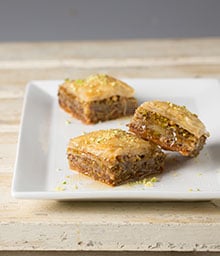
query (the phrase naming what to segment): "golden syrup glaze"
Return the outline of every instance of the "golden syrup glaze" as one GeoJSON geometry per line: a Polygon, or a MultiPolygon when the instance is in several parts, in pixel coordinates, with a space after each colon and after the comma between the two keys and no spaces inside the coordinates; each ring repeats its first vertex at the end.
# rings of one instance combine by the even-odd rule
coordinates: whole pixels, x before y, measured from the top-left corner
{"type": "Polygon", "coordinates": [[[89,102],[92,101],[105,99],[116,95],[126,97],[133,97],[134,91],[134,89],[125,83],[115,78],[105,74],[95,74],[97,75],[92,75],[85,79],[71,80],[67,79],[60,87],[67,91],[66,92],[73,95],[78,97],[81,101],[89,102]]]}
{"type": "MultiPolygon", "coordinates": [[[[157,113],[166,118],[172,121],[177,125],[185,129],[198,138],[199,138],[203,135],[207,137],[209,136],[209,134],[206,130],[205,126],[196,114],[191,113],[185,106],[179,106],[170,102],[160,101],[155,100],[155,101],[144,102],[143,104],[139,106],[136,112],[142,112],[142,113],[150,111],[156,113],[157,113]]],[[[134,114],[134,118],[135,120],[135,116],[134,114]]]]}
{"type": "Polygon", "coordinates": [[[102,159],[107,160],[113,160],[117,156],[130,155],[142,155],[142,154],[151,156],[156,153],[161,151],[156,145],[148,141],[142,139],[133,134],[127,132],[120,129],[110,129],[108,130],[100,130],[91,132],[71,139],[68,146],[67,151],[68,154],[74,153],[75,151],[79,152],[90,153],[96,156],[102,156],[102,159]]]}

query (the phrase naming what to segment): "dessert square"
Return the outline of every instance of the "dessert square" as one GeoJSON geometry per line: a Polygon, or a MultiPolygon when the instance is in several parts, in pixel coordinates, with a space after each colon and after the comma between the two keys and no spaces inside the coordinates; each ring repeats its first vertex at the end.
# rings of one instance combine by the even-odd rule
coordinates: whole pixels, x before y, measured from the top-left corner
{"type": "Polygon", "coordinates": [[[94,179],[112,186],[115,186],[130,182],[141,180],[152,174],[159,173],[163,170],[165,155],[161,150],[161,149],[151,142],[143,140],[135,135],[119,129],[110,129],[108,130],[102,130],[96,131],[71,139],[67,151],[68,159],[70,168],[86,175],[94,179]]]}
{"type": "Polygon", "coordinates": [[[129,130],[144,139],[149,140],[155,143],[164,149],[178,152],[185,156],[194,156],[198,155],[200,151],[203,147],[209,134],[206,130],[205,126],[199,119],[197,115],[192,113],[183,106],[179,106],[170,102],[158,101],[150,101],[144,103],[136,109],[135,113],[129,125],[129,130]]]}
{"type": "Polygon", "coordinates": [[[87,79],[81,80],[66,80],[59,88],[58,94],[59,104],[65,111],[69,113],[74,117],[81,120],[84,124],[94,124],[100,121],[105,121],[115,119],[124,116],[132,115],[137,107],[137,100],[133,96],[135,90],[125,83],[119,80],[107,75],[103,74],[89,76],[87,79]]]}

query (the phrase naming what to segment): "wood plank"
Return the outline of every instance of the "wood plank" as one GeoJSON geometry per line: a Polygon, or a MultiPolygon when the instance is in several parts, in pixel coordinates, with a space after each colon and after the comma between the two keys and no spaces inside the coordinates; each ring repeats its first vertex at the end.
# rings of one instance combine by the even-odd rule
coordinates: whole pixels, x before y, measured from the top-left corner
{"type": "Polygon", "coordinates": [[[18,137],[18,133],[16,132],[7,132],[3,131],[2,133],[0,130],[0,146],[3,145],[3,148],[5,144],[12,144],[16,145],[17,143],[18,137]]]}
{"type": "MultiPolygon", "coordinates": [[[[18,92],[20,85],[24,89],[27,83],[32,80],[54,80],[58,79],[61,80],[67,78],[82,78],[92,74],[99,73],[107,73],[117,77],[128,77],[132,78],[136,77],[151,78],[165,78],[198,77],[220,77],[220,64],[205,64],[202,63],[194,65],[164,66],[151,66],[147,64],[145,67],[135,67],[135,66],[127,68],[120,67],[116,68],[113,67],[109,68],[107,67],[82,69],[82,68],[75,69],[71,67],[66,67],[50,69],[46,70],[36,69],[23,69],[19,71],[17,70],[8,70],[0,71],[0,86],[4,85],[13,84],[18,92]],[[17,76],[21,72],[24,74],[21,76],[17,76]]],[[[19,95],[23,94],[20,90],[19,95]]]]}
{"type": "Polygon", "coordinates": [[[173,252],[175,251],[169,252],[158,252],[160,251],[154,252],[149,252],[143,251],[145,252],[141,252],[133,251],[135,252],[129,251],[120,252],[101,251],[50,251],[46,251],[48,252],[42,251],[2,251],[4,252],[0,252],[0,256],[219,256],[218,252],[173,252]]]}
{"type": "Polygon", "coordinates": [[[0,250],[100,250],[115,250],[119,251],[128,250],[137,250],[164,251],[168,250],[191,251],[195,250],[202,251],[218,251],[220,242],[220,221],[219,208],[215,205],[209,202],[181,202],[177,203],[173,202],[67,202],[24,200],[15,200],[10,196],[11,178],[11,174],[4,173],[0,173],[0,246],[0,250]]]}
{"type": "Polygon", "coordinates": [[[220,65],[220,56],[208,56],[205,58],[202,56],[198,56],[194,57],[161,57],[155,58],[157,57],[145,58],[125,58],[121,59],[117,58],[107,58],[103,59],[103,58],[80,59],[48,60],[28,60],[6,61],[0,61],[0,70],[16,70],[27,69],[25,70],[33,69],[37,70],[38,69],[53,69],[67,67],[78,68],[82,69],[95,68],[118,68],[141,67],[158,67],[165,66],[163,67],[176,66],[182,66],[186,65],[191,66],[203,64],[204,65],[220,65]]]}
{"type": "Polygon", "coordinates": [[[16,151],[17,147],[18,133],[16,132],[0,132],[0,173],[3,172],[12,172],[14,167],[16,151]]]}
{"type": "Polygon", "coordinates": [[[10,125],[14,125],[19,124],[20,120],[21,113],[23,101],[24,100],[20,99],[14,98],[16,99],[10,98],[12,99],[1,99],[0,102],[1,117],[0,118],[0,125],[6,125],[4,124],[10,125]]]}
{"type": "Polygon", "coordinates": [[[24,94],[24,86],[16,86],[17,82],[14,84],[8,84],[8,83],[6,80],[5,83],[0,84],[0,100],[3,99],[10,99],[23,98],[24,94]]]}
{"type": "Polygon", "coordinates": [[[3,172],[12,172],[13,170],[14,165],[15,161],[16,151],[17,146],[15,142],[14,144],[0,144],[0,173],[3,172]]]}
{"type": "Polygon", "coordinates": [[[115,57],[118,59],[133,57],[139,58],[164,57],[170,56],[173,58],[188,57],[190,58],[196,56],[202,57],[213,56],[220,56],[220,51],[219,47],[220,43],[220,38],[201,38],[197,39],[180,39],[170,40],[172,39],[164,40],[136,40],[106,41],[95,41],[91,42],[87,41],[81,42],[55,42],[23,43],[0,43],[0,60],[5,61],[11,61],[11,62],[19,60],[50,60],[59,59],[61,60],[83,58],[87,59],[92,58],[111,58],[115,57]]]}

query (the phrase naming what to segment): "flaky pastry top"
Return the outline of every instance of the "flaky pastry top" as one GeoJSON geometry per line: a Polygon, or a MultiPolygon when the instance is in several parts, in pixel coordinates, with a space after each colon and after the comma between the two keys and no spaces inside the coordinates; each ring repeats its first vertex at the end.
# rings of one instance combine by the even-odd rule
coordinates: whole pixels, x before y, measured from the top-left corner
{"type": "Polygon", "coordinates": [[[98,157],[100,156],[103,160],[109,161],[114,160],[117,156],[132,155],[142,155],[142,154],[151,156],[156,153],[161,151],[156,145],[150,142],[144,140],[140,138],[135,135],[119,129],[111,129],[107,130],[100,130],[91,132],[71,139],[68,146],[67,151],[68,154],[75,153],[77,152],[81,154],[85,153],[89,153],[98,157]]]}
{"type": "Polygon", "coordinates": [[[138,112],[151,111],[159,114],[171,120],[177,125],[183,128],[191,133],[198,138],[202,136],[203,135],[207,137],[209,136],[209,134],[206,130],[205,126],[201,121],[196,114],[191,113],[185,106],[179,106],[170,102],[160,101],[147,101],[149,102],[145,102],[135,111],[138,112]]]}
{"type": "Polygon", "coordinates": [[[82,79],[74,80],[65,80],[65,82],[59,87],[63,89],[68,93],[71,94],[77,97],[82,101],[90,102],[91,101],[100,100],[108,98],[117,95],[125,97],[133,97],[134,91],[134,89],[125,83],[117,79],[105,74],[99,74],[95,75],[92,75],[85,79],[81,80],[82,79]]]}

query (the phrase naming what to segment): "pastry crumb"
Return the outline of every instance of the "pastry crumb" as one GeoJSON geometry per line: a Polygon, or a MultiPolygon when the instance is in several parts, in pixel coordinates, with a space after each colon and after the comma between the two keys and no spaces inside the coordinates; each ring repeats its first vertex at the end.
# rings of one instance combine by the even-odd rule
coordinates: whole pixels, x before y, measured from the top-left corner
{"type": "Polygon", "coordinates": [[[66,189],[64,187],[58,186],[54,189],[57,191],[64,191],[66,189]]]}

